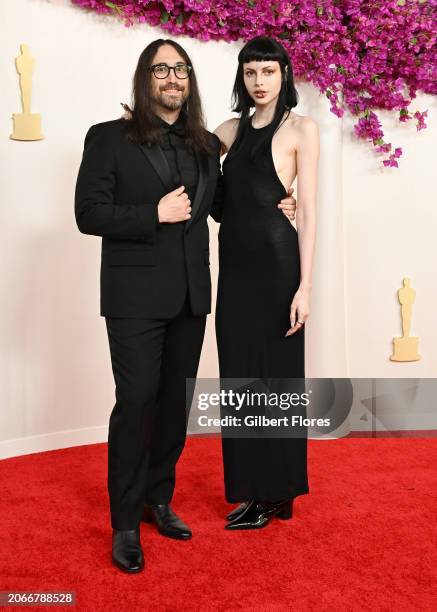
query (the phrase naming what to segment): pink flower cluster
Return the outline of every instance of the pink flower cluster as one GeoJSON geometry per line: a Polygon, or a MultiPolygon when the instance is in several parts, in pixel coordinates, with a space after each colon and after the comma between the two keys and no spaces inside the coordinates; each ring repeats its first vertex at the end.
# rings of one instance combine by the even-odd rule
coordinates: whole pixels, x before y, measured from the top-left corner
{"type": "Polygon", "coordinates": [[[332,112],[340,118],[346,109],[359,119],[353,128],[357,137],[372,142],[376,152],[389,155],[383,162],[384,166],[398,166],[397,160],[402,154],[402,149],[384,141],[381,125],[374,111],[380,109],[397,111],[401,123],[415,117],[417,130],[424,129],[427,111],[410,113],[409,108],[418,91],[430,94],[437,94],[436,0],[300,0],[296,2],[281,0],[153,0],[72,0],[73,4],[102,13],[116,13],[128,27],[137,21],[160,27],[172,35],[187,35],[206,41],[211,39],[228,41],[247,40],[259,35],[271,36],[281,41],[290,55],[295,77],[311,82],[329,98],[332,112]]]}

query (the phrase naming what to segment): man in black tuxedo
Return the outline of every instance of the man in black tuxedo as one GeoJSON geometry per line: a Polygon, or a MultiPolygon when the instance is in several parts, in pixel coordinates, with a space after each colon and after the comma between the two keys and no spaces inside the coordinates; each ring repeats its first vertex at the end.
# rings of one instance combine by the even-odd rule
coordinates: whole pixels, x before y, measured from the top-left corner
{"type": "Polygon", "coordinates": [[[162,535],[183,540],[191,538],[192,533],[170,508],[175,482],[175,466],[185,443],[186,411],[193,389],[186,395],[186,379],[196,378],[204,334],[206,318],[211,309],[208,214],[218,218],[221,198],[220,143],[217,137],[206,130],[195,75],[188,54],[175,41],[159,39],[148,45],[139,58],[134,78],[134,105],[130,120],[120,119],[94,125],[88,130],[76,186],[75,211],[77,224],[81,232],[102,237],[101,270],[101,316],[105,317],[116,389],[116,402],[110,417],[108,441],[108,485],[112,529],[112,560],[120,569],[132,573],[143,570],[144,558],[140,542],[140,521],[154,522],[162,535]]]}
{"type": "Polygon", "coordinates": [[[101,315],[105,317],[116,389],[116,403],[110,416],[108,442],[108,486],[113,534],[113,562],[127,572],[139,572],[144,566],[139,529],[140,520],[153,521],[163,535],[180,539],[191,538],[191,531],[170,508],[175,481],[175,466],[184,445],[186,428],[186,378],[196,378],[207,315],[211,309],[211,286],[209,266],[209,237],[207,221],[220,175],[219,140],[205,129],[198,90],[191,62],[185,51],[174,41],[157,40],[150,44],[140,56],[134,79],[134,106],[131,120],[120,119],[92,126],[86,135],[84,151],[76,186],[75,209],[77,225],[82,233],[102,236],[101,285],[101,315]]]}

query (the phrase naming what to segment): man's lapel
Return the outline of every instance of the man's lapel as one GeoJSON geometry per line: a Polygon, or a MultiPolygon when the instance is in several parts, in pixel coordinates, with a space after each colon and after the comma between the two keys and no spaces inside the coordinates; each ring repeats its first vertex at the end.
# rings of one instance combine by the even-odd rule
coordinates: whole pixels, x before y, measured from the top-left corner
{"type": "Polygon", "coordinates": [[[185,226],[185,232],[189,228],[192,223],[195,216],[199,209],[206,189],[209,172],[209,162],[207,154],[201,153],[196,150],[195,154],[198,166],[199,173],[197,187],[192,205],[191,218],[187,222],[185,226]]]}
{"type": "Polygon", "coordinates": [[[173,184],[170,167],[162,149],[158,143],[149,146],[144,144],[139,146],[145,156],[151,165],[152,165],[168,192],[173,191],[175,188],[173,184]]]}
{"type": "MultiPolygon", "coordinates": [[[[150,146],[146,145],[138,145],[143,153],[155,170],[168,192],[175,190],[172,180],[171,171],[167,160],[159,144],[154,144],[150,146]]],[[[185,223],[185,231],[189,228],[195,216],[198,211],[205,193],[209,172],[209,162],[207,154],[201,153],[196,150],[195,155],[198,165],[199,173],[197,186],[193,202],[191,204],[191,218],[185,223]]]]}

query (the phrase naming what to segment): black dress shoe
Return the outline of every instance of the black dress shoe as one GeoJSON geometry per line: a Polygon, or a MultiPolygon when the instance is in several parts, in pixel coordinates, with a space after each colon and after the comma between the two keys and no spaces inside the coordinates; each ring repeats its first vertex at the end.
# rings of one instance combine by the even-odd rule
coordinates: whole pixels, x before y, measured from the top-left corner
{"type": "Polygon", "coordinates": [[[232,521],[239,517],[246,509],[250,502],[243,502],[227,515],[226,518],[228,521],[232,521]]]}
{"type": "Polygon", "coordinates": [[[141,571],[144,567],[144,558],[140,540],[140,528],[130,530],[121,530],[113,529],[112,544],[112,562],[120,569],[129,573],[136,573],[141,571]]]}
{"type": "Polygon", "coordinates": [[[259,502],[255,500],[249,503],[246,509],[235,519],[224,527],[229,530],[239,530],[258,529],[267,526],[273,517],[277,517],[284,520],[292,518],[292,513],[293,499],[276,502],[259,502]]]}
{"type": "Polygon", "coordinates": [[[183,540],[186,540],[192,538],[192,533],[188,526],[177,516],[168,504],[161,504],[157,505],[147,504],[144,509],[142,520],[148,523],[154,523],[157,525],[159,533],[167,537],[183,540]]]}

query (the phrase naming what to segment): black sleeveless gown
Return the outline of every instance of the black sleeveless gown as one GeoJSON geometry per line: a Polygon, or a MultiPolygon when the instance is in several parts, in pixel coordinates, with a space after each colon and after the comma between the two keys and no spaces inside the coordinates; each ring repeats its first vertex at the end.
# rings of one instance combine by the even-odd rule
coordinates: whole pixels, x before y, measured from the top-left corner
{"type": "MultiPolygon", "coordinates": [[[[256,129],[248,119],[239,147],[230,150],[223,164],[224,194],[219,235],[219,273],[215,323],[219,360],[220,378],[247,378],[276,379],[304,378],[304,326],[292,336],[284,337],[290,326],[290,306],[300,281],[300,262],[297,232],[277,206],[287,193],[275,170],[271,149],[272,124],[256,129]],[[263,135],[267,137],[267,145],[252,158],[251,150],[263,135]]],[[[307,465],[307,437],[239,438],[222,436],[222,445],[226,499],[230,502],[240,502],[255,499],[260,501],[289,499],[308,492],[307,465]]]]}

